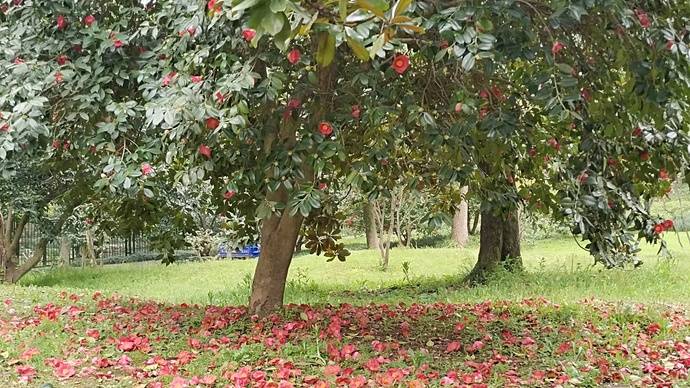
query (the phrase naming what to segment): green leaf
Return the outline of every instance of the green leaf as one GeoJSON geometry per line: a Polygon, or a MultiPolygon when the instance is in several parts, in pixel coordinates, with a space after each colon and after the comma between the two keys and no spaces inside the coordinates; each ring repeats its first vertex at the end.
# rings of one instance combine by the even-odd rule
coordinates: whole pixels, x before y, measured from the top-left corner
{"type": "Polygon", "coordinates": [[[369,53],[362,43],[347,35],[347,43],[357,57],[363,61],[367,62],[370,58],[369,53]]]}
{"type": "Polygon", "coordinates": [[[412,2],[412,0],[398,0],[394,6],[393,9],[393,16],[395,17],[399,16],[405,12],[406,12],[412,2]]]}
{"type": "Polygon", "coordinates": [[[235,6],[231,9],[236,12],[242,10],[247,9],[252,7],[260,2],[260,0],[244,0],[235,6]]]}
{"type": "Polygon", "coordinates": [[[570,65],[563,63],[558,63],[557,66],[561,72],[568,74],[572,74],[574,70],[570,65]]]}
{"type": "Polygon", "coordinates": [[[484,32],[488,32],[493,30],[494,26],[491,20],[487,18],[482,18],[477,22],[477,26],[484,32]]]}
{"type": "Polygon", "coordinates": [[[468,52],[463,58],[462,62],[462,66],[465,71],[468,72],[474,67],[476,60],[475,61],[475,56],[471,53],[468,52]]]}
{"type": "Polygon", "coordinates": [[[343,22],[346,21],[347,17],[347,6],[348,0],[339,0],[339,14],[340,18],[343,22]]]}
{"type": "Polygon", "coordinates": [[[369,52],[370,58],[374,58],[378,52],[382,49],[386,42],[384,34],[380,34],[369,49],[369,52]]]}
{"type": "Polygon", "coordinates": [[[287,7],[287,0],[271,0],[270,6],[270,10],[275,13],[280,13],[284,11],[287,7]]]}
{"type": "Polygon", "coordinates": [[[335,56],[336,45],[336,41],[335,37],[331,34],[327,32],[322,32],[319,37],[317,54],[316,55],[316,60],[318,64],[324,67],[329,66],[332,62],[335,56]]]}
{"type": "Polygon", "coordinates": [[[280,13],[268,13],[261,21],[261,26],[263,30],[272,36],[279,34],[283,28],[285,22],[285,18],[284,14],[280,13]]]}
{"type": "Polygon", "coordinates": [[[372,1],[368,0],[357,0],[357,4],[360,8],[368,11],[381,18],[385,18],[385,9],[380,5],[382,4],[376,4],[372,1]]]}

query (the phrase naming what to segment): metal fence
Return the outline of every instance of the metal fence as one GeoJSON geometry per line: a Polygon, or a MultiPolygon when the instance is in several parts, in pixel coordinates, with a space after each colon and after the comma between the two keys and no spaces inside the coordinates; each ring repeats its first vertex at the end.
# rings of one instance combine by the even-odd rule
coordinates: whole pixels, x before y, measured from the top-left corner
{"type": "MultiPolygon", "coordinates": [[[[97,264],[114,262],[113,258],[117,258],[124,262],[128,256],[153,254],[149,241],[145,236],[137,232],[131,232],[128,236],[112,236],[99,239],[94,245],[97,256],[97,264]]],[[[17,254],[20,260],[32,255],[41,237],[41,233],[35,224],[26,224],[17,248],[17,254]]],[[[63,259],[61,257],[61,240],[57,238],[49,242],[49,243],[41,261],[36,267],[47,267],[59,265],[63,259]]],[[[85,260],[85,243],[83,238],[70,241],[69,256],[66,265],[82,265],[85,260]]]]}

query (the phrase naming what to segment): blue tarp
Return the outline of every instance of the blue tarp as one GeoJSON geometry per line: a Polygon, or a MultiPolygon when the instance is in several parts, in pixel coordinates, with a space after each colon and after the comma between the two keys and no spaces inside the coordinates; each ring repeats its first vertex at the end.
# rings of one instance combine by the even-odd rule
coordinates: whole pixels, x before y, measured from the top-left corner
{"type": "Polygon", "coordinates": [[[256,245],[249,245],[240,249],[236,249],[232,254],[231,256],[234,258],[255,258],[259,256],[260,254],[260,248],[256,245]]]}

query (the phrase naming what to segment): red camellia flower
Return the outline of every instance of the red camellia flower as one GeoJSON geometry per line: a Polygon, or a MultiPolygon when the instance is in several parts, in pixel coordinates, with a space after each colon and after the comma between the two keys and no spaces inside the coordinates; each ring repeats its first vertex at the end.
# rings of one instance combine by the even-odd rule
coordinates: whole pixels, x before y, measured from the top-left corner
{"type": "Polygon", "coordinates": [[[56,62],[61,66],[64,66],[69,60],[69,56],[68,58],[65,54],[61,55],[56,58],[56,62]]]}
{"type": "Polygon", "coordinates": [[[115,48],[119,48],[123,47],[124,43],[120,40],[119,39],[115,39],[113,42],[113,44],[115,48]]]}
{"type": "Polygon", "coordinates": [[[589,102],[592,100],[591,92],[586,88],[582,88],[580,94],[581,97],[584,101],[589,102]]]}
{"type": "Polygon", "coordinates": [[[448,344],[446,348],[446,353],[450,353],[455,352],[461,349],[462,347],[461,343],[458,341],[453,341],[449,343],[448,344]]]}
{"type": "Polygon", "coordinates": [[[58,139],[54,139],[51,144],[52,148],[56,150],[60,149],[62,144],[62,142],[58,139]]]}
{"type": "Polygon", "coordinates": [[[152,166],[149,163],[145,162],[141,164],[141,171],[144,176],[147,176],[154,172],[154,170],[152,166]]]}
{"type": "Polygon", "coordinates": [[[394,58],[391,66],[395,72],[402,75],[406,72],[410,65],[410,61],[408,56],[403,54],[399,54],[394,57],[394,58]]]}
{"type": "Polygon", "coordinates": [[[16,57],[13,62],[16,65],[23,64],[24,62],[20,57],[16,57]]]}
{"type": "Polygon", "coordinates": [[[207,128],[211,130],[214,130],[218,128],[220,124],[220,120],[214,117],[210,117],[206,119],[205,123],[207,128]]]}
{"type": "Polygon", "coordinates": [[[56,83],[60,83],[63,82],[63,75],[60,71],[56,72],[54,76],[55,80],[56,83]]]}
{"type": "Polygon", "coordinates": [[[550,146],[557,151],[559,151],[561,147],[560,143],[554,138],[552,138],[548,140],[549,147],[550,146]]]}
{"type": "Polygon", "coordinates": [[[57,20],[56,25],[58,30],[60,31],[64,30],[67,26],[67,20],[63,15],[59,15],[57,18],[57,20]]]}
{"type": "Polygon", "coordinates": [[[299,109],[301,106],[301,100],[293,98],[289,100],[287,106],[288,110],[292,110],[299,109]]]}
{"type": "Polygon", "coordinates": [[[83,22],[85,26],[90,27],[94,24],[96,20],[94,16],[92,15],[87,15],[86,17],[85,15],[83,22]]]}
{"type": "Polygon", "coordinates": [[[162,82],[163,86],[169,86],[172,81],[177,74],[175,71],[169,73],[165,76],[164,77],[162,82]]]}
{"type": "Polygon", "coordinates": [[[290,63],[294,65],[298,63],[300,61],[301,57],[301,52],[297,49],[293,49],[288,53],[287,58],[290,63]]]}
{"type": "Polygon", "coordinates": [[[248,42],[253,40],[256,35],[256,31],[253,29],[249,28],[245,28],[244,30],[243,28],[242,34],[243,38],[248,42]]]}
{"type": "Polygon", "coordinates": [[[650,159],[650,155],[648,151],[645,150],[645,151],[640,152],[640,158],[642,161],[646,161],[650,159]]]}
{"type": "Polygon", "coordinates": [[[61,360],[57,360],[54,364],[53,368],[53,373],[58,379],[63,380],[67,379],[75,375],[76,371],[73,365],[61,360]]]}
{"type": "Polygon", "coordinates": [[[87,329],[86,331],[86,335],[91,338],[98,340],[100,337],[100,331],[96,329],[87,329]]]}
{"type": "Polygon", "coordinates": [[[641,26],[646,29],[647,28],[651,27],[651,22],[646,12],[640,9],[638,9],[634,11],[639,21],[641,26]]]}
{"type": "Polygon", "coordinates": [[[21,365],[16,367],[16,371],[17,373],[20,377],[20,381],[24,383],[28,383],[32,381],[32,380],[36,375],[36,371],[33,367],[26,365],[21,365]]]}
{"type": "Polygon", "coordinates": [[[585,184],[588,180],[589,176],[586,172],[582,172],[579,176],[578,179],[581,184],[585,184]]]}
{"type": "Polygon", "coordinates": [[[675,45],[675,41],[670,39],[667,41],[666,48],[669,50],[673,50],[673,49],[675,45]]]}
{"type": "Polygon", "coordinates": [[[667,170],[662,168],[659,172],[659,179],[664,180],[664,181],[669,180],[670,177],[668,172],[667,170]]]}
{"type": "Polygon", "coordinates": [[[217,0],[209,0],[207,4],[208,10],[214,13],[220,13],[222,8],[222,2],[217,2],[217,0]]]}
{"type": "Polygon", "coordinates": [[[223,104],[225,101],[225,96],[221,91],[217,91],[214,96],[215,96],[216,100],[218,104],[223,104]]]}
{"type": "Polygon", "coordinates": [[[330,136],[333,132],[333,128],[331,124],[327,122],[321,122],[318,127],[319,132],[325,137],[326,137],[330,136]]]}
{"type": "Polygon", "coordinates": [[[666,219],[662,224],[665,230],[673,229],[674,225],[673,221],[669,219],[666,219]]]}
{"type": "Polygon", "coordinates": [[[224,198],[225,200],[229,200],[233,198],[235,196],[236,192],[231,190],[224,192],[224,198]]]}
{"type": "Polygon", "coordinates": [[[562,43],[558,41],[555,41],[552,46],[552,50],[551,48],[552,53],[554,56],[558,54],[561,50],[565,48],[565,45],[562,43]]]}
{"type": "Polygon", "coordinates": [[[8,123],[2,123],[4,124],[0,125],[0,132],[6,133],[9,132],[10,127],[8,123]]]}
{"type": "Polygon", "coordinates": [[[189,33],[190,37],[194,37],[196,35],[196,31],[197,31],[196,27],[192,26],[189,27],[185,30],[189,33]]]}
{"type": "Polygon", "coordinates": [[[489,108],[485,107],[482,107],[479,111],[479,118],[482,119],[486,118],[489,114],[490,112],[489,108]]]}
{"type": "Polygon", "coordinates": [[[637,127],[633,130],[632,135],[638,137],[642,135],[642,129],[640,127],[637,127]]]}
{"type": "Polygon", "coordinates": [[[662,224],[657,224],[654,228],[654,233],[658,235],[662,234],[664,232],[664,228],[662,224]]]}
{"type": "Polygon", "coordinates": [[[202,82],[204,77],[196,75],[198,76],[191,76],[191,82],[197,84],[202,82]]]}
{"type": "Polygon", "coordinates": [[[463,104],[461,102],[457,102],[459,103],[456,103],[454,110],[456,113],[460,113],[462,112],[463,104]]]}
{"type": "Polygon", "coordinates": [[[351,108],[351,116],[355,119],[360,119],[361,115],[361,109],[359,105],[353,105],[351,108]]]}
{"type": "Polygon", "coordinates": [[[489,90],[485,89],[484,89],[479,92],[479,97],[484,100],[489,100],[490,94],[489,90]]]}
{"type": "Polygon", "coordinates": [[[444,40],[439,43],[439,48],[442,49],[447,49],[449,46],[449,42],[446,40],[444,40]]]}
{"type": "Polygon", "coordinates": [[[502,91],[498,86],[494,85],[493,87],[492,85],[491,91],[492,95],[498,100],[500,101],[504,101],[507,99],[506,98],[502,91]]]}
{"type": "Polygon", "coordinates": [[[198,150],[201,155],[208,159],[210,159],[212,155],[212,151],[210,147],[204,144],[201,144],[198,150]]]}
{"type": "Polygon", "coordinates": [[[531,157],[535,157],[537,154],[537,149],[535,147],[531,147],[528,151],[529,156],[531,157]]]}
{"type": "Polygon", "coordinates": [[[320,190],[324,191],[323,190],[327,189],[327,187],[328,187],[326,183],[322,182],[320,182],[318,186],[319,190],[320,190]]]}

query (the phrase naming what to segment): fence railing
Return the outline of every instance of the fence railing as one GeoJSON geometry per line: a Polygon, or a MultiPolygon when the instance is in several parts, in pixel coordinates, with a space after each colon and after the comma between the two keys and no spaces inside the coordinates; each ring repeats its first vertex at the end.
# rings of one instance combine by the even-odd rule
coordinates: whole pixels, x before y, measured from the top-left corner
{"type": "MultiPolygon", "coordinates": [[[[113,258],[124,258],[134,255],[154,253],[147,238],[140,233],[133,232],[125,236],[112,236],[97,239],[94,243],[94,250],[96,254],[96,264],[113,262],[113,258]]],[[[73,265],[81,265],[88,262],[84,238],[69,241],[69,257],[63,257],[66,252],[61,247],[62,242],[59,237],[49,242],[42,259],[37,266],[42,267],[56,266],[60,264],[73,265]]],[[[41,237],[41,233],[35,224],[27,224],[24,229],[17,248],[17,254],[21,262],[26,257],[32,255],[41,237]]]]}

